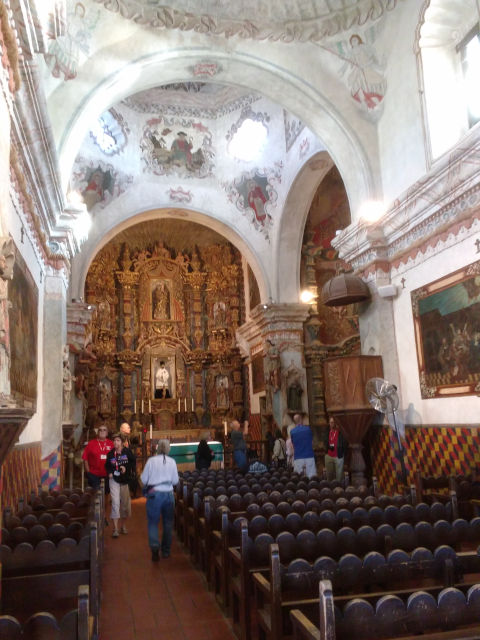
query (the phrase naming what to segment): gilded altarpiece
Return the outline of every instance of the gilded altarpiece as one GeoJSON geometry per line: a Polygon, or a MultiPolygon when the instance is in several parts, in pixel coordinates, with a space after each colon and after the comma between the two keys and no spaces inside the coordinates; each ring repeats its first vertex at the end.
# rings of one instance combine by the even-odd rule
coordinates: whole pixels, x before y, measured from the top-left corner
{"type": "Polygon", "coordinates": [[[229,243],[197,247],[192,251],[169,247],[162,242],[140,247],[112,242],[98,253],[90,268],[86,282],[86,301],[96,307],[92,336],[95,361],[90,368],[88,400],[89,408],[112,423],[117,421],[128,411],[133,412],[146,426],[150,421],[154,427],[162,429],[220,425],[227,416],[243,414],[244,410],[242,361],[235,342],[235,330],[244,321],[245,311],[241,256],[229,243]],[[111,395],[106,391],[111,380],[111,395]]]}

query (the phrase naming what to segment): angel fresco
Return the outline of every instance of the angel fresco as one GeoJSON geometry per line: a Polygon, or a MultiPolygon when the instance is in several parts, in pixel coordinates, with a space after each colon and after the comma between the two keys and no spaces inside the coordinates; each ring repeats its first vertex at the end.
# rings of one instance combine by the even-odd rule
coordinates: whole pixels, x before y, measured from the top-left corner
{"type": "Polygon", "coordinates": [[[65,35],[53,39],[49,45],[47,53],[45,53],[45,60],[54,78],[60,78],[62,74],[65,81],[76,78],[81,56],[87,57],[89,53],[89,45],[93,31],[98,21],[100,12],[87,11],[85,7],[81,2],[77,2],[72,10],[68,10],[66,31],[65,35]]]}
{"type": "Polygon", "coordinates": [[[83,199],[89,211],[91,211],[94,206],[105,199],[105,193],[108,191],[112,196],[115,179],[110,170],[103,171],[99,165],[86,176],[87,185],[82,192],[83,199]]]}
{"type": "Polygon", "coordinates": [[[354,33],[349,40],[349,48],[343,57],[345,63],[340,71],[345,78],[352,97],[364,111],[372,113],[382,104],[386,89],[386,82],[384,70],[384,66],[379,59],[373,45],[364,41],[360,35],[354,33]]]}

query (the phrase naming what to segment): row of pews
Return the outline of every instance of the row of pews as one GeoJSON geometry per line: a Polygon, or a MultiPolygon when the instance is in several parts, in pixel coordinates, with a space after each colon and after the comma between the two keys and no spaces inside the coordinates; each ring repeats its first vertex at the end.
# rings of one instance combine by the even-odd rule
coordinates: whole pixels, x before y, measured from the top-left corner
{"type": "Polygon", "coordinates": [[[382,496],[375,485],[358,488],[319,478],[308,479],[286,470],[243,475],[230,470],[184,472],[177,488],[176,513],[177,533],[196,563],[205,573],[207,582],[226,614],[231,617],[236,634],[242,640],[254,638],[275,640],[286,637],[332,639],[409,637],[419,634],[430,640],[480,637],[480,556],[477,548],[480,542],[480,518],[474,515],[475,500],[459,502],[452,481],[441,499],[423,499],[423,486],[413,486],[408,495],[382,496]],[[453,615],[457,604],[464,615],[453,615]]]}
{"type": "Polygon", "coordinates": [[[28,500],[22,499],[15,514],[10,507],[3,512],[0,557],[2,571],[1,588],[0,640],[37,640],[41,639],[64,640],[97,640],[99,622],[101,567],[104,543],[105,503],[104,486],[98,492],[73,490],[32,493],[28,500]]]}

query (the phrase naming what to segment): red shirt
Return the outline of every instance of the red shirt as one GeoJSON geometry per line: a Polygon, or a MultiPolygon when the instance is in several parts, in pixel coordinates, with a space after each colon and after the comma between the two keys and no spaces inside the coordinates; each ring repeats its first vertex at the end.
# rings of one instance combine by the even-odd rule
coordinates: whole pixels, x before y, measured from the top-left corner
{"type": "Polygon", "coordinates": [[[87,461],[89,466],[89,471],[96,476],[101,477],[106,477],[107,473],[106,472],[105,465],[107,457],[107,453],[113,448],[113,442],[107,438],[104,442],[98,439],[93,439],[88,442],[82,454],[82,459],[87,461]]]}
{"type": "Polygon", "coordinates": [[[338,452],[337,448],[339,435],[339,430],[337,429],[331,429],[329,432],[329,438],[328,436],[329,443],[329,449],[327,453],[330,457],[338,457],[338,452]],[[331,449],[330,447],[332,446],[335,448],[331,449]]]}

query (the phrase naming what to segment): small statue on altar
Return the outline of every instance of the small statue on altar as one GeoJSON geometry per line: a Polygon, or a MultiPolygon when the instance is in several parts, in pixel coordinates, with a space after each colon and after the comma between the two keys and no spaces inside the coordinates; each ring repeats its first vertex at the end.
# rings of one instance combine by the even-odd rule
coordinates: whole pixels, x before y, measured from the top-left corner
{"type": "Polygon", "coordinates": [[[99,383],[98,388],[99,396],[100,414],[107,414],[111,412],[111,382],[107,379],[102,379],[99,383]]]}
{"type": "Polygon", "coordinates": [[[170,375],[168,370],[165,365],[165,362],[161,361],[155,375],[155,398],[170,398],[171,396],[169,388],[169,383],[170,375]]]}
{"type": "Polygon", "coordinates": [[[169,318],[169,292],[165,283],[166,282],[160,282],[155,288],[152,293],[152,300],[153,320],[164,320],[169,318]]]}

